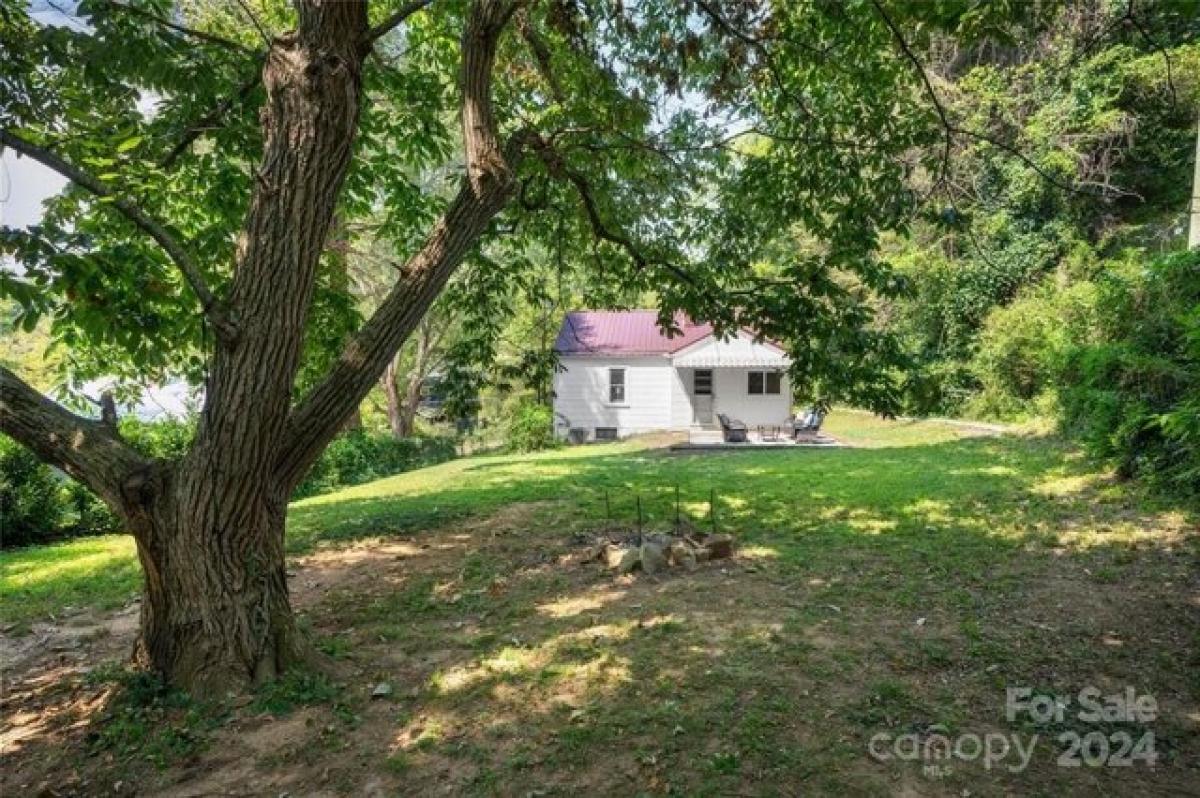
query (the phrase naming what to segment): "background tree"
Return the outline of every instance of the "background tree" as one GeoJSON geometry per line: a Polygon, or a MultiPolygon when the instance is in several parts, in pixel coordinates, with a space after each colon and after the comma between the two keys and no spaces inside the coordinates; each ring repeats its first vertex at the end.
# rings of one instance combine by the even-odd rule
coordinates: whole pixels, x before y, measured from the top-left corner
{"type": "Polygon", "coordinates": [[[139,657],[169,681],[203,695],[269,679],[304,656],[288,600],[282,547],[287,497],[387,367],[463,260],[473,258],[470,295],[485,301],[526,267],[526,259],[502,255],[560,246],[570,263],[605,284],[588,298],[655,295],[666,328],[680,309],[723,330],[747,325],[789,346],[798,383],[822,385],[823,395],[890,412],[898,407],[901,352],[895,337],[875,323],[875,300],[904,288],[876,251],[882,230],[904,230],[917,200],[909,178],[916,170],[941,175],[945,110],[923,100],[928,77],[910,57],[933,34],[974,39],[1020,34],[1015,22],[1043,24],[1043,7],[951,1],[937,4],[648,0],[626,4],[587,0],[485,0],[378,4],[297,0],[293,7],[87,0],[78,9],[82,27],[42,27],[28,17],[23,0],[5,0],[0,15],[0,144],[56,170],[73,183],[33,229],[4,231],[4,250],[21,268],[2,275],[0,291],[23,303],[26,318],[51,317],[52,334],[71,352],[73,382],[101,372],[132,382],[183,377],[204,386],[204,405],[193,442],[182,457],[149,460],[121,438],[114,425],[75,415],[0,368],[0,429],[94,490],[121,517],[137,542],[145,583],[139,657]],[[339,268],[326,269],[333,219],[349,231],[369,214],[383,217],[381,232],[402,251],[389,292],[339,349],[308,374],[309,341],[328,339],[322,303],[338,295],[339,268]],[[410,176],[440,171],[451,183],[428,192],[410,176]],[[822,242],[815,252],[795,248],[799,231],[822,242]]]}
{"type": "Polygon", "coordinates": [[[1183,246],[1196,113],[1200,110],[1200,8],[1192,2],[1097,2],[1062,5],[1045,31],[1019,41],[984,42],[963,47],[935,36],[917,56],[929,66],[932,89],[955,131],[933,148],[948,147],[951,167],[942,173],[914,174],[913,186],[928,198],[906,237],[887,237],[882,250],[911,288],[904,296],[885,301],[882,315],[915,361],[906,402],[909,410],[1006,418],[1056,415],[1059,367],[1065,349],[1102,333],[1095,321],[1100,281],[1109,274],[1183,246]]]}

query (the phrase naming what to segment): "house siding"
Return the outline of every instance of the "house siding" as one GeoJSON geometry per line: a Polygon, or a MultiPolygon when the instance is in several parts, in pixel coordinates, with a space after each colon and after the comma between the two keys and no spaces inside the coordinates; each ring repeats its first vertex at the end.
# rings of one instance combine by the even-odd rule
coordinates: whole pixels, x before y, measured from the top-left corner
{"type": "Polygon", "coordinates": [[[663,356],[584,357],[564,356],[560,360],[561,370],[555,375],[554,386],[555,396],[554,407],[559,423],[567,427],[585,428],[591,438],[596,427],[616,427],[620,436],[673,428],[672,408],[678,380],[668,358],[663,356]],[[625,368],[626,401],[617,405],[608,402],[608,374],[610,368],[625,368]]]}
{"type": "MultiPolygon", "coordinates": [[[[620,436],[663,430],[686,430],[693,426],[694,414],[691,395],[693,369],[676,369],[668,358],[659,356],[606,357],[598,356],[563,356],[559,362],[563,370],[555,375],[554,388],[555,394],[554,407],[562,434],[570,427],[584,428],[591,439],[597,427],[615,427],[620,436]],[[626,402],[617,405],[607,402],[609,368],[626,368],[626,402]]],[[[744,421],[747,425],[780,424],[791,414],[791,385],[785,373],[779,395],[749,395],[747,368],[713,368],[714,410],[744,421]]]]}
{"type": "Polygon", "coordinates": [[[761,369],[735,368],[715,368],[714,373],[714,404],[716,411],[742,421],[752,428],[756,425],[778,425],[791,414],[791,384],[785,372],[783,376],[780,395],[752,395],[748,393],[748,372],[761,369]]]}

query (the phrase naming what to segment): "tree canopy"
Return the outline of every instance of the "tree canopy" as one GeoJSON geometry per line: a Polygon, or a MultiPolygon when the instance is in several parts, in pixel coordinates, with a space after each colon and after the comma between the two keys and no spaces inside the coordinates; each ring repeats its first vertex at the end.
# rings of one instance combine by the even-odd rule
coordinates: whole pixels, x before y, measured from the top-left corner
{"type": "MultiPolygon", "coordinates": [[[[520,152],[517,194],[473,247],[471,296],[485,309],[496,286],[519,280],[531,248],[563,253],[561,268],[579,272],[598,302],[618,303],[652,290],[667,321],[678,308],[724,327],[746,325],[786,342],[795,355],[797,379],[820,382],[831,396],[894,410],[894,367],[901,363],[893,340],[873,327],[869,297],[902,290],[894,272],[874,254],[879,231],[906,228],[916,205],[913,173],[942,174],[940,110],[925,93],[926,74],[912,54],[940,36],[975,41],[1016,36],[1031,12],[963,1],[931,4],[652,2],[629,4],[558,1],[514,4],[511,24],[498,43],[493,104],[498,134],[520,152]]],[[[229,290],[238,238],[263,146],[257,118],[264,96],[259,74],[270,39],[295,23],[286,5],[89,1],[74,10],[80,25],[39,25],[15,1],[5,10],[0,81],[11,99],[2,110],[5,145],[30,155],[36,148],[82,182],[49,205],[42,223],[28,230],[5,230],[4,247],[23,273],[4,273],[1,289],[24,304],[23,325],[50,315],[75,387],[98,374],[118,373],[130,385],[177,376],[202,383],[216,323],[199,311],[229,290]]],[[[447,1],[372,8],[376,46],[363,68],[363,103],[352,160],[336,211],[348,231],[367,219],[394,244],[396,263],[412,253],[453,198],[463,144],[456,128],[461,36],[468,3],[447,1]]],[[[336,268],[320,271],[311,319],[323,325],[339,312],[336,268]]]]}
{"type": "MultiPolygon", "coordinates": [[[[99,375],[115,375],[127,389],[180,376],[205,388],[193,444],[179,458],[147,458],[122,438],[109,405],[99,421],[70,413],[0,366],[0,429],[89,486],[112,507],[136,537],[146,582],[140,655],[171,681],[203,691],[270,679],[301,656],[288,598],[281,543],[287,498],[383,373],[450,280],[468,335],[455,345],[480,360],[493,353],[516,294],[545,297],[550,273],[589,304],[621,306],[652,296],[668,329],[680,310],[723,331],[744,327],[783,343],[793,357],[792,376],[821,402],[844,400],[890,414],[900,409],[913,362],[903,337],[880,312],[909,291],[909,280],[881,254],[880,243],[927,223],[961,228],[954,188],[965,176],[959,160],[987,147],[973,180],[1002,186],[1032,210],[1096,182],[1097,169],[1063,167],[1071,141],[1040,137],[1037,121],[1012,126],[1013,108],[953,103],[931,59],[947,49],[975,65],[1034,59],[1042,35],[1073,13],[1074,4],[875,0],[771,3],[751,0],[417,0],[405,3],[164,0],[85,0],[66,12],[68,25],[34,20],[23,0],[0,4],[0,145],[39,162],[71,181],[32,228],[4,229],[0,251],[17,267],[0,271],[0,296],[17,301],[26,329],[47,317],[71,387],[99,375]],[[364,317],[349,296],[348,252],[382,245],[392,276],[364,317]]],[[[1109,17],[1147,42],[1188,33],[1188,6],[1129,3],[1109,17]]],[[[986,69],[963,83],[987,91],[986,69]]],[[[1103,113],[1078,127],[1108,131],[1103,113]]]]}

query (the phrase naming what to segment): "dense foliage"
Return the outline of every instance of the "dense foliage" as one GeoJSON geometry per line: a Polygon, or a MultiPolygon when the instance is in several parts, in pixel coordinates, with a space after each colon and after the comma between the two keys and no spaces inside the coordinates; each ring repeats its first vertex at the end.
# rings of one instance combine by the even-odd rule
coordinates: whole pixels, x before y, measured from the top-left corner
{"type": "MultiPolygon", "coordinates": [[[[0,547],[13,547],[78,536],[121,532],[122,525],[105,504],[86,488],[39,462],[32,452],[6,436],[0,435],[0,547]]],[[[415,436],[398,441],[387,433],[354,431],[337,438],[326,450],[294,494],[297,499],[452,459],[456,453],[455,439],[447,436],[415,436]]],[[[169,459],[185,452],[195,432],[194,422],[174,420],[143,422],[132,418],[121,421],[121,435],[143,453],[151,457],[169,459]]]]}
{"type": "MultiPolygon", "coordinates": [[[[887,413],[908,409],[1011,418],[1062,411],[1083,348],[1117,334],[1104,321],[1108,274],[1179,245],[1200,76],[1199,15],[1193,0],[1077,3],[705,2],[550,0],[520,8],[499,47],[491,99],[502,139],[525,145],[512,163],[520,191],[476,239],[444,298],[449,330],[433,359],[403,349],[397,361],[414,374],[444,365],[451,416],[473,414],[482,385],[514,387],[545,404],[555,362],[548,346],[557,318],[568,306],[656,306],[666,327],[679,309],[726,329],[746,325],[788,345],[805,399],[849,402],[887,413]]],[[[57,26],[27,15],[24,0],[2,0],[0,86],[11,101],[0,107],[3,132],[91,174],[110,198],[74,185],[49,202],[40,225],[0,231],[0,252],[21,267],[0,272],[0,297],[17,304],[16,325],[47,330],[57,348],[51,367],[77,398],[88,380],[111,376],[127,398],[149,383],[181,378],[199,386],[209,375],[215,335],[169,253],[115,207],[112,196],[127,197],[184,243],[217,297],[228,294],[261,149],[263,31],[285,31],[296,23],[288,3],[258,2],[256,26],[228,3],[85,0],[57,26]]],[[[304,356],[291,384],[297,399],[313,387],[451,202],[462,159],[456,121],[466,3],[449,1],[424,7],[384,40],[364,67],[364,101],[354,155],[303,319],[304,356]],[[374,288],[361,280],[368,249],[374,288]]],[[[298,490],[305,495],[447,455],[445,442],[384,445],[369,434],[339,438],[298,490]]],[[[540,446],[539,411],[522,407],[511,419],[512,446],[540,446]]],[[[191,436],[141,442],[131,430],[134,444],[167,459],[183,456],[191,436]]],[[[89,528],[106,526],[102,513],[79,511],[89,528]]],[[[369,9],[374,23],[396,10],[381,2],[369,9]]]]}
{"type": "MultiPolygon", "coordinates": [[[[895,295],[902,285],[873,251],[882,231],[904,228],[917,200],[907,177],[915,170],[936,168],[937,114],[921,96],[921,75],[903,51],[946,36],[965,41],[1014,36],[1048,21],[1039,9],[954,0],[938,3],[641,3],[628,6],[592,0],[556,0],[523,8],[500,49],[494,98],[501,136],[529,142],[519,164],[521,191],[468,258],[471,277],[464,288],[479,363],[496,350],[516,292],[536,299],[548,289],[529,268],[533,259],[555,258],[555,271],[576,276],[582,302],[601,307],[652,298],[667,325],[677,309],[726,327],[749,325],[787,343],[796,355],[795,378],[827,395],[890,412],[900,406],[895,367],[906,363],[893,335],[874,324],[873,297],[895,295]],[[806,237],[822,241],[815,252],[797,246],[806,237]]],[[[20,11],[23,0],[7,0],[0,33],[0,84],[15,101],[0,109],[0,124],[15,135],[94,173],[108,190],[130,198],[185,239],[215,295],[225,293],[260,151],[258,66],[263,39],[238,10],[224,4],[152,0],[128,4],[83,0],[68,25],[42,26],[20,11]],[[223,111],[194,146],[186,146],[196,123],[215,107],[223,111]],[[184,29],[161,24],[178,9],[184,29]]],[[[190,304],[186,285],[162,250],[87,191],[72,188],[51,203],[40,226],[5,231],[0,248],[21,263],[22,275],[0,274],[0,293],[20,302],[25,327],[47,316],[63,352],[66,382],[75,389],[98,375],[117,375],[129,394],[148,381],[204,380],[213,332],[190,304]]],[[[316,291],[297,389],[307,388],[357,321],[355,305],[345,302],[347,255],[358,250],[366,226],[389,241],[395,261],[412,253],[454,193],[447,187],[460,160],[453,116],[465,3],[446,1],[421,11],[367,63],[359,138],[316,291]]],[[[264,30],[285,30],[294,23],[287,3],[264,2],[255,11],[264,30]]],[[[527,365],[548,373],[545,359],[527,365]]]]}
{"type": "Polygon", "coordinates": [[[60,536],[65,514],[64,487],[62,481],[49,466],[43,465],[29,450],[5,437],[0,437],[0,546],[9,547],[44,541],[60,536]]]}
{"type": "Polygon", "coordinates": [[[352,431],[337,438],[329,445],[293,495],[298,498],[319,494],[344,486],[357,484],[452,459],[456,453],[455,441],[452,437],[416,435],[399,440],[389,434],[352,431]]]}
{"type": "Polygon", "coordinates": [[[1077,346],[1066,352],[1060,381],[1065,427],[1085,440],[1096,454],[1113,461],[1124,476],[1139,476],[1177,494],[1200,495],[1200,250],[1166,257],[1144,267],[1106,276],[1101,287],[1100,337],[1094,343],[1077,346]]]}
{"type": "Polygon", "coordinates": [[[1035,40],[988,48],[932,48],[927,56],[951,126],[968,131],[954,136],[945,179],[925,182],[928,199],[910,237],[887,240],[884,248],[909,287],[905,295],[885,306],[886,328],[898,334],[914,359],[905,399],[908,410],[1007,419],[1058,415],[1062,359],[1067,351],[1104,335],[1107,310],[1101,288],[1111,274],[1143,266],[1162,252],[1184,247],[1200,92],[1200,18],[1193,4],[1174,2],[1129,4],[1102,1],[1061,6],[1052,25],[1035,40]]]}

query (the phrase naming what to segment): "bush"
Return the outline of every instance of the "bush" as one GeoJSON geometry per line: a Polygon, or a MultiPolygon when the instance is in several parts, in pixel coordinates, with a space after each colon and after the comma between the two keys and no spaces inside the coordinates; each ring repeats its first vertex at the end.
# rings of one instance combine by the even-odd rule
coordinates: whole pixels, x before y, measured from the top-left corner
{"type": "Polygon", "coordinates": [[[1063,288],[1053,282],[1046,282],[1024,293],[1009,305],[995,309],[988,316],[981,328],[977,350],[971,362],[971,370],[980,385],[978,393],[967,403],[966,410],[971,417],[1013,419],[1052,411],[1056,404],[1055,390],[1067,351],[1086,340],[1095,327],[1096,285],[1086,281],[1063,288]]]}
{"type": "Polygon", "coordinates": [[[446,436],[414,436],[399,440],[389,434],[352,431],[337,438],[328,446],[294,494],[292,498],[301,498],[326,492],[345,486],[357,484],[453,459],[456,454],[454,439],[446,436]]]}
{"type": "Polygon", "coordinates": [[[26,448],[6,437],[0,437],[0,546],[11,547],[49,541],[62,536],[66,505],[63,499],[64,480],[51,468],[43,464],[26,448]]]}
{"type": "Polygon", "coordinates": [[[1192,496],[1200,495],[1200,251],[1168,255],[1141,271],[1110,276],[1103,288],[1100,341],[1075,348],[1068,353],[1061,378],[1062,425],[1065,431],[1082,439],[1093,453],[1113,463],[1123,477],[1142,477],[1159,488],[1192,496]]]}
{"type": "MultiPolygon", "coordinates": [[[[0,436],[0,546],[9,547],[41,543],[61,538],[117,533],[123,528],[120,519],[89,489],[39,461],[27,448],[6,437],[0,436]]],[[[418,436],[398,441],[389,434],[370,434],[359,431],[340,436],[331,443],[293,496],[301,498],[452,459],[456,454],[454,439],[444,436],[418,436]]],[[[195,422],[182,420],[147,422],[127,418],[121,422],[121,436],[146,456],[172,460],[184,455],[194,436],[195,422]]]]}
{"type": "Polygon", "coordinates": [[[174,459],[183,456],[192,442],[196,428],[196,419],[167,419],[151,422],[143,421],[133,418],[122,419],[120,426],[120,434],[125,440],[144,455],[155,458],[166,459],[174,459]]]}
{"type": "Polygon", "coordinates": [[[533,452],[553,447],[558,444],[553,433],[553,411],[544,405],[526,401],[517,406],[508,427],[506,440],[508,449],[515,452],[533,452]]]}

